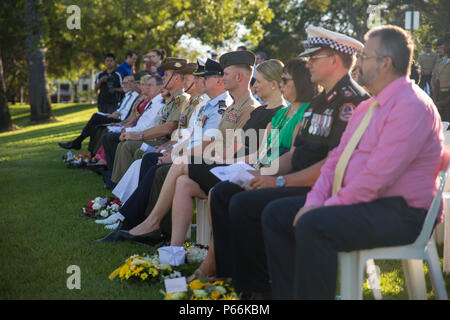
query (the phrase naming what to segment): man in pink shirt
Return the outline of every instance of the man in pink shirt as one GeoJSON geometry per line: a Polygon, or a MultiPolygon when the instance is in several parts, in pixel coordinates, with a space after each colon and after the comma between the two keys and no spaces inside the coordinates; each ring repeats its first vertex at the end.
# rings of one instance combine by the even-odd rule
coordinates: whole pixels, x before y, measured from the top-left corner
{"type": "Polygon", "coordinates": [[[369,90],[373,97],[363,102],[357,107],[344,132],[339,145],[330,154],[322,168],[320,177],[306,197],[293,197],[271,202],[263,212],[262,223],[270,276],[272,281],[272,294],[274,299],[334,299],[336,292],[336,285],[338,252],[408,244],[414,242],[421,230],[427,210],[437,189],[437,179],[443,153],[443,138],[441,120],[433,101],[408,77],[414,45],[408,33],[396,26],[381,26],[368,31],[364,51],[359,55],[358,64],[361,71],[359,82],[369,90]],[[340,188],[332,195],[336,166],[347,144],[362,121],[374,99],[378,102],[367,128],[347,163],[340,188]]]}

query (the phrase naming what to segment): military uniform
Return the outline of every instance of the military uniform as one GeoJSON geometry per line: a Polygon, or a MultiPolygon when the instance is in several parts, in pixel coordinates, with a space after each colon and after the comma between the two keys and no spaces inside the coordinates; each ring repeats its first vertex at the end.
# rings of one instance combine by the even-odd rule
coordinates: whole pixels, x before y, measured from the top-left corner
{"type": "Polygon", "coordinates": [[[419,65],[420,63],[422,75],[421,74],[420,88],[425,89],[427,82],[430,86],[430,90],[431,88],[431,84],[432,72],[435,66],[438,62],[439,58],[437,54],[433,52],[427,53],[428,52],[423,52],[423,53],[419,55],[418,60],[419,65]]]}
{"type": "MultiPolygon", "coordinates": [[[[450,58],[446,58],[440,66],[439,72],[437,76],[437,80],[439,81],[439,86],[440,90],[438,94],[437,101],[438,102],[445,100],[450,96],[450,58]]],[[[438,110],[441,116],[442,121],[450,121],[450,102],[445,105],[446,106],[441,106],[438,110]]]]}
{"type": "MultiPolygon", "coordinates": [[[[153,147],[157,147],[163,144],[169,140],[170,136],[165,136],[152,139],[147,139],[143,141],[132,141],[134,140],[119,142],[116,152],[111,180],[116,183],[122,178],[126,171],[133,162],[134,161],[141,158],[145,152],[140,149],[143,142],[144,142],[153,147]]],[[[172,97],[161,110],[160,115],[160,119],[157,125],[158,126],[164,125],[166,122],[175,121],[179,122],[181,109],[184,109],[188,102],[190,96],[181,89],[180,88],[172,97]]]]}
{"type": "MultiPolygon", "coordinates": [[[[255,292],[266,293],[270,292],[270,286],[263,237],[261,227],[261,214],[265,207],[272,201],[293,196],[304,195],[311,189],[307,186],[297,187],[280,187],[245,191],[238,185],[228,182],[220,182],[210,192],[211,215],[214,237],[216,272],[216,277],[232,277],[234,286],[238,292],[255,292]]],[[[308,168],[326,158],[330,150],[338,145],[342,134],[353,112],[360,102],[369,97],[367,93],[346,74],[328,93],[324,92],[313,98],[303,116],[301,127],[294,142],[294,149],[291,160],[293,172],[297,172],[308,168]]],[[[322,32],[323,28],[315,28],[316,33],[321,33],[308,40],[316,46],[307,49],[306,54],[312,54],[326,47],[351,55],[362,50],[363,46],[360,42],[340,34],[332,32],[322,32]]],[[[284,210],[280,208],[280,215],[284,210]]]]}
{"type": "Polygon", "coordinates": [[[443,56],[445,57],[440,58],[438,62],[436,64],[432,72],[431,84],[433,95],[437,87],[437,78],[440,72],[445,65],[446,60],[447,62],[447,57],[443,56]]]}
{"type": "MultiPolygon", "coordinates": [[[[264,208],[270,202],[282,198],[305,194],[311,189],[307,187],[288,187],[261,189],[246,191],[235,184],[228,182],[220,182],[211,191],[211,209],[213,220],[214,239],[216,250],[216,277],[231,277],[236,278],[241,290],[245,290],[251,287],[253,291],[263,292],[269,290],[267,269],[265,263],[264,247],[256,248],[251,258],[242,256],[236,257],[231,256],[233,250],[230,246],[230,230],[223,226],[231,225],[235,226],[239,217],[251,217],[253,224],[257,220],[264,208]],[[251,272],[256,272],[257,276],[241,271],[234,271],[232,263],[233,259],[244,259],[240,262],[252,260],[257,261],[258,267],[253,267],[251,272]],[[252,279],[257,281],[250,283],[252,279]]],[[[324,92],[312,100],[303,117],[302,124],[294,143],[294,152],[291,160],[293,172],[301,171],[326,158],[329,152],[339,144],[340,138],[354,110],[360,102],[368,98],[368,94],[348,75],[342,78],[328,94],[324,92]]],[[[259,227],[254,225],[251,238],[245,240],[246,243],[263,243],[261,233],[254,231],[259,227]]]]}
{"type": "Polygon", "coordinates": [[[295,150],[292,159],[292,166],[295,172],[308,167],[325,158],[329,152],[339,144],[340,138],[353,112],[359,103],[369,97],[367,93],[348,75],[342,78],[328,94],[324,92],[312,100],[308,108],[304,113],[302,125],[294,143],[295,150]]]}
{"type": "Polygon", "coordinates": [[[181,112],[179,120],[178,129],[183,129],[187,128],[191,117],[195,110],[203,100],[203,95],[197,94],[196,94],[189,99],[188,103],[184,109],[185,110],[181,110],[181,112]]]}

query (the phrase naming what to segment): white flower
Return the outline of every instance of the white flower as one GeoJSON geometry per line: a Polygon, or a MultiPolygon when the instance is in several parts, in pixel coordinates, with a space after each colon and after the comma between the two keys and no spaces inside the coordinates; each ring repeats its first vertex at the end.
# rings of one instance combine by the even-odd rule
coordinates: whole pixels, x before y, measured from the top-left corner
{"type": "Polygon", "coordinates": [[[182,300],[184,298],[185,294],[185,292],[177,292],[173,293],[173,294],[170,299],[173,300],[182,300]]]}
{"type": "Polygon", "coordinates": [[[119,209],[119,205],[115,203],[113,203],[110,208],[111,208],[112,211],[118,211],[119,209]]]}
{"type": "Polygon", "coordinates": [[[102,210],[100,213],[101,216],[104,217],[108,217],[108,215],[109,215],[107,210],[102,210]]]}
{"type": "Polygon", "coordinates": [[[225,295],[227,291],[224,287],[220,286],[215,286],[214,289],[215,290],[219,292],[220,294],[225,295]]]}
{"type": "Polygon", "coordinates": [[[172,273],[167,276],[164,276],[165,279],[172,279],[181,277],[183,275],[178,271],[173,271],[172,273]]]}
{"type": "Polygon", "coordinates": [[[100,197],[96,197],[94,200],[95,203],[99,203],[100,204],[102,200],[102,198],[100,197]]]}
{"type": "Polygon", "coordinates": [[[207,298],[208,296],[207,292],[206,291],[201,289],[202,290],[194,290],[193,293],[196,297],[201,298],[207,298]]]}
{"type": "Polygon", "coordinates": [[[92,207],[93,210],[97,210],[101,209],[101,205],[97,202],[94,202],[93,206],[92,207]]]}
{"type": "Polygon", "coordinates": [[[187,257],[187,259],[188,263],[192,263],[201,262],[206,258],[208,251],[209,250],[199,248],[197,247],[191,247],[193,248],[188,248],[187,257]]]}

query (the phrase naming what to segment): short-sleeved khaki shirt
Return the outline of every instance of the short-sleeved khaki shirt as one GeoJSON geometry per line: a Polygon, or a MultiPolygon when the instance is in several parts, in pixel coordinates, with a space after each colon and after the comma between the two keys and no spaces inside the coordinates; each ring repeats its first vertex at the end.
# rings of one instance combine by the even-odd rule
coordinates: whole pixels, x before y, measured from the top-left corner
{"type": "Polygon", "coordinates": [[[219,125],[219,129],[223,137],[226,137],[226,129],[235,129],[242,128],[245,124],[250,118],[250,114],[254,109],[260,105],[257,100],[253,98],[250,91],[247,91],[236,101],[226,109],[222,117],[221,121],[219,125]]]}
{"type": "Polygon", "coordinates": [[[445,92],[450,90],[450,58],[447,58],[443,63],[440,70],[438,75],[437,78],[439,80],[441,92],[445,92]]]}
{"type": "Polygon", "coordinates": [[[179,89],[173,96],[166,104],[162,111],[162,115],[160,119],[158,124],[161,125],[165,124],[166,122],[175,121],[179,122],[180,115],[183,110],[188,103],[190,95],[185,93],[183,89],[179,89]]]}
{"type": "Polygon", "coordinates": [[[196,108],[203,100],[203,95],[197,94],[190,98],[186,106],[182,112],[181,112],[179,120],[178,129],[183,129],[187,128],[191,117],[193,113],[196,108]]]}

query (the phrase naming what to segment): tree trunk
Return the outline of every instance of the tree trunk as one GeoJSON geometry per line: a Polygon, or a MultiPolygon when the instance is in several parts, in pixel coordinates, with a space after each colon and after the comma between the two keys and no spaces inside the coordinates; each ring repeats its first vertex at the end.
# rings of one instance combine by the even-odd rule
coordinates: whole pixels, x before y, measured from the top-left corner
{"type": "Polygon", "coordinates": [[[29,83],[29,95],[31,111],[31,122],[44,121],[53,118],[50,99],[48,92],[47,84],[45,58],[44,56],[46,49],[41,44],[43,37],[41,27],[43,23],[42,15],[40,11],[41,0],[27,0],[26,9],[26,22],[25,20],[27,34],[26,45],[26,54],[28,63],[29,83]]]}
{"type": "Polygon", "coordinates": [[[14,127],[13,122],[12,122],[9,110],[7,97],[6,94],[6,89],[3,72],[3,67],[1,53],[1,48],[0,50],[0,132],[12,130],[14,127]]]}

